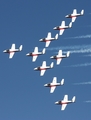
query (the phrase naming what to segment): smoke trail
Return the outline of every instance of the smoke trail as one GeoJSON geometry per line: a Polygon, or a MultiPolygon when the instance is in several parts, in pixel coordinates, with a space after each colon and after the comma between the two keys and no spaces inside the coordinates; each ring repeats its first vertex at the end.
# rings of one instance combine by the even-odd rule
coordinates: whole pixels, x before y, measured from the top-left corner
{"type": "Polygon", "coordinates": [[[83,64],[79,64],[67,66],[64,67],[83,67],[90,66],[91,64],[91,63],[85,63],[83,64]]]}
{"type": "Polygon", "coordinates": [[[74,85],[90,85],[91,83],[91,81],[87,82],[83,82],[79,83],[74,83],[74,85]]]}
{"type": "Polygon", "coordinates": [[[82,44],[84,45],[80,45],[68,46],[61,46],[55,47],[47,48],[47,50],[52,50],[50,51],[57,50],[61,50],[59,49],[66,50],[85,50],[83,49],[88,50],[86,49],[91,50],[91,45],[86,45],[82,44]]]}
{"type": "Polygon", "coordinates": [[[63,38],[66,39],[77,39],[81,38],[79,39],[84,38],[91,38],[91,34],[87,35],[85,35],[72,37],[63,38]]]}
{"type": "Polygon", "coordinates": [[[91,100],[87,100],[89,101],[83,101],[87,103],[91,103],[91,100]]]}

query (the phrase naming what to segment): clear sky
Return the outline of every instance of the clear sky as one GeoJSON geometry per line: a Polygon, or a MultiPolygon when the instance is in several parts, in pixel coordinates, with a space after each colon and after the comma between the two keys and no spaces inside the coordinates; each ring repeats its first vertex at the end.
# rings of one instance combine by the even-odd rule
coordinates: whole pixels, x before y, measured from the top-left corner
{"type": "Polygon", "coordinates": [[[0,0],[0,60],[0,120],[51,120],[49,119],[56,120],[90,120],[91,118],[91,75],[91,15],[91,1],[89,0],[83,1],[85,0],[74,1],[76,0],[16,0],[0,0]],[[46,54],[42,56],[39,56],[36,62],[32,63],[32,57],[26,57],[26,53],[32,52],[35,46],[38,46],[41,51],[45,47],[44,43],[39,42],[39,39],[46,37],[48,32],[52,32],[53,38],[58,31],[53,30],[53,27],[60,25],[62,20],[65,20],[67,26],[70,23],[71,19],[65,17],[65,15],[72,13],[74,8],[77,9],[78,13],[83,9],[85,10],[84,16],[78,17],[74,23],[71,29],[65,30],[62,36],[59,36],[59,40],[51,42],[50,47],[46,50],[46,54]],[[61,64],[58,67],[55,60],[51,60],[49,56],[55,55],[60,48],[65,52],[69,50],[71,53],[69,58],[62,60],[61,64]],[[70,101],[75,94],[76,98],[76,103],[68,105],[64,111],[61,111],[61,106],[53,104],[55,101],[63,99],[65,94],[68,94],[70,101]],[[53,77],[57,77],[59,83],[63,77],[65,81],[64,86],[57,87],[52,95],[49,92],[49,88],[44,87],[44,83],[49,83],[52,81],[53,77]],[[41,65],[43,60],[46,60],[48,66],[53,61],[54,63],[54,68],[49,70],[45,72],[44,76],[40,77],[40,73],[33,70],[36,67],[41,65]],[[3,53],[3,50],[10,48],[12,43],[15,43],[17,48],[22,44],[24,49],[19,53],[15,53],[14,57],[10,60],[8,54],[3,53]]]}

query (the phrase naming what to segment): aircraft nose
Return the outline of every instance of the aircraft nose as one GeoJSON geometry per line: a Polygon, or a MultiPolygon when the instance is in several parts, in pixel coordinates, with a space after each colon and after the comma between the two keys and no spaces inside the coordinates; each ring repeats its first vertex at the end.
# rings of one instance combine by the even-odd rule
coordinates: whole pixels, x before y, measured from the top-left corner
{"type": "Polygon", "coordinates": [[[49,57],[52,58],[53,58],[53,56],[49,57]]]}
{"type": "Polygon", "coordinates": [[[64,16],[67,17],[68,17],[68,15],[64,16]]]}
{"type": "Polygon", "coordinates": [[[2,51],[5,52],[6,52],[6,50],[2,51]]]}
{"type": "Polygon", "coordinates": [[[54,103],[57,104],[58,104],[58,100],[57,102],[54,103]]]}
{"type": "Polygon", "coordinates": [[[46,87],[47,85],[48,84],[43,85],[46,87]]]}
{"type": "Polygon", "coordinates": [[[44,40],[42,39],[39,40],[40,42],[44,40]]]}
{"type": "Polygon", "coordinates": [[[26,56],[29,56],[31,54],[27,53],[26,56]]]}
{"type": "Polygon", "coordinates": [[[34,70],[37,70],[37,68],[34,68],[34,70]]]}
{"type": "Polygon", "coordinates": [[[52,28],[55,30],[56,28],[57,27],[52,28]]]}

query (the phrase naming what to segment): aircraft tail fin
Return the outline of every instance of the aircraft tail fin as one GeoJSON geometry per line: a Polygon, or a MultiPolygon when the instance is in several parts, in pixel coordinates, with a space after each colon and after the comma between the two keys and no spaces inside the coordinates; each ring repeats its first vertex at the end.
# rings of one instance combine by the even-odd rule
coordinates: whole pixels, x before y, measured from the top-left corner
{"type": "Polygon", "coordinates": [[[62,79],[60,83],[62,86],[64,83],[64,79],[62,79]]]}
{"type": "Polygon", "coordinates": [[[72,99],[72,102],[75,102],[76,98],[75,95],[72,99]]]}
{"type": "Polygon", "coordinates": [[[69,28],[73,27],[72,26],[72,22],[69,23],[69,28]]]}
{"type": "Polygon", "coordinates": [[[58,38],[58,34],[56,34],[55,37],[56,41],[58,38]]]}
{"type": "Polygon", "coordinates": [[[42,50],[42,54],[45,54],[46,49],[45,48],[42,50]]]}
{"type": "Polygon", "coordinates": [[[84,13],[84,10],[81,10],[81,15],[85,14],[84,13]]]}
{"type": "Polygon", "coordinates": [[[53,61],[50,65],[50,68],[53,68],[54,64],[53,61]]]}
{"type": "Polygon", "coordinates": [[[19,51],[22,51],[23,46],[21,45],[20,44],[19,51]]]}
{"type": "Polygon", "coordinates": [[[69,57],[70,55],[70,51],[68,51],[66,56],[69,57]]]}

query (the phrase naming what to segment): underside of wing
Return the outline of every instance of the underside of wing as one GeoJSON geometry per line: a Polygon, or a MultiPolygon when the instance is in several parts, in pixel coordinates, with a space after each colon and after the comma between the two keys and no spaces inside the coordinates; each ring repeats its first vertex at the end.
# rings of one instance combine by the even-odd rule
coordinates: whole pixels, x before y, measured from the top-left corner
{"type": "Polygon", "coordinates": [[[57,65],[59,65],[62,59],[63,58],[59,58],[58,60],[57,58],[57,65]]]}
{"type": "Polygon", "coordinates": [[[64,29],[62,29],[59,31],[59,35],[62,35],[64,31],[64,29]]]}
{"type": "Polygon", "coordinates": [[[14,56],[14,52],[10,53],[9,57],[10,59],[14,56]]]}
{"type": "Polygon", "coordinates": [[[62,50],[59,50],[58,55],[61,56],[62,56],[62,50]]]}
{"type": "Polygon", "coordinates": [[[51,36],[51,32],[48,32],[47,38],[49,38],[50,40],[51,36]]]}
{"type": "Polygon", "coordinates": [[[72,22],[75,22],[76,18],[77,17],[72,17],[72,22]]]}
{"type": "Polygon", "coordinates": [[[38,47],[35,47],[34,52],[34,53],[38,53],[38,47]]]}
{"type": "Polygon", "coordinates": [[[35,62],[38,56],[36,55],[37,56],[33,56],[32,61],[33,62],[35,62]]]}
{"type": "Polygon", "coordinates": [[[46,41],[46,47],[48,47],[51,41],[46,41]]]}
{"type": "Polygon", "coordinates": [[[55,83],[53,84],[57,83],[57,77],[54,77],[52,83],[55,83]]]}
{"type": "Polygon", "coordinates": [[[41,70],[40,72],[40,76],[43,76],[46,70],[41,70]]]}
{"type": "Polygon", "coordinates": [[[68,99],[68,95],[65,95],[64,97],[64,101],[67,101],[68,99]]]}
{"type": "Polygon", "coordinates": [[[15,44],[12,44],[11,49],[14,50],[15,50],[15,44]]]}
{"type": "Polygon", "coordinates": [[[54,86],[50,88],[50,93],[53,93],[56,87],[57,86],[54,86]]]}
{"type": "Polygon", "coordinates": [[[68,104],[62,104],[61,110],[65,110],[65,109],[67,105],[68,104]]]}

